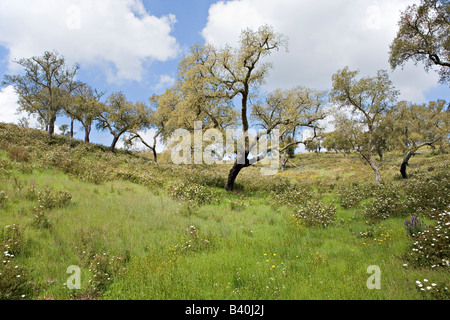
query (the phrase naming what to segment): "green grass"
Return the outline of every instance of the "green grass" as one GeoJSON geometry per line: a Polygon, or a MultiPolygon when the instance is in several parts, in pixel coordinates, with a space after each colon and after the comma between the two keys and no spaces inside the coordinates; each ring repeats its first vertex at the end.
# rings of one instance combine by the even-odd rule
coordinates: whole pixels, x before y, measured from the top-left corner
{"type": "MultiPolygon", "coordinates": [[[[37,164],[32,170],[21,170],[18,164],[10,163],[6,152],[0,150],[0,155],[12,168],[6,170],[8,174],[0,174],[0,191],[5,191],[8,196],[5,206],[0,208],[0,227],[15,224],[19,225],[24,235],[25,249],[14,258],[14,263],[26,267],[37,288],[29,299],[61,299],[84,298],[115,299],[246,299],[250,300],[271,299],[297,300],[302,299],[328,299],[339,300],[362,299],[401,299],[416,300],[424,298],[416,288],[416,280],[427,279],[431,282],[450,283],[450,275],[447,269],[439,268],[412,267],[405,257],[413,242],[404,229],[405,218],[394,218],[370,223],[361,213],[360,208],[345,209],[340,206],[335,184],[372,180],[371,172],[353,154],[349,159],[333,154],[299,156],[294,162],[300,164],[300,169],[294,168],[279,173],[279,177],[310,186],[319,193],[322,201],[330,205],[335,200],[337,211],[336,224],[327,228],[309,228],[296,224],[292,216],[296,208],[274,206],[271,200],[270,186],[255,192],[258,181],[257,170],[244,172],[237,182],[243,185],[255,181],[251,188],[228,194],[220,188],[208,186],[220,199],[220,203],[180,208],[180,203],[170,197],[164,187],[148,186],[113,177],[98,184],[86,181],[59,168],[40,164],[33,150],[31,164],[37,164]],[[51,229],[39,229],[32,225],[34,208],[38,201],[26,199],[26,191],[33,185],[40,191],[48,187],[55,191],[67,191],[73,196],[69,206],[44,211],[51,225],[51,229]],[[100,295],[93,294],[90,280],[94,280],[94,272],[83,253],[120,256],[124,261],[100,295]],[[66,271],[70,265],[81,266],[81,290],[68,290],[65,284],[69,276],[66,271]],[[381,268],[381,290],[369,290],[366,285],[368,277],[367,268],[373,264],[381,268]],[[362,237],[361,233],[369,232],[371,237],[362,237]]],[[[134,168],[137,160],[131,156],[122,154],[113,159],[108,153],[107,158],[121,163],[121,167],[150,172],[161,181],[175,182],[184,168],[157,167],[144,161],[142,166],[134,168]]],[[[411,160],[412,176],[417,171],[427,172],[429,166],[439,166],[446,156],[428,158],[424,155],[411,160]]],[[[385,175],[395,171],[396,158],[392,154],[383,168],[385,175]]],[[[93,151],[85,155],[93,159],[98,156],[93,151]]]]}

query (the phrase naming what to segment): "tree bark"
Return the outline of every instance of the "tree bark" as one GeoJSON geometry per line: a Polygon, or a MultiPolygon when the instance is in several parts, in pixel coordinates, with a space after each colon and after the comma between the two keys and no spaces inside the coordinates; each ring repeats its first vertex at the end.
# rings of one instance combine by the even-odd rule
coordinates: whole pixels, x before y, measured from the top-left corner
{"type": "Polygon", "coordinates": [[[85,141],[86,143],[90,143],[90,133],[91,129],[90,126],[85,126],[85,141]]]}
{"type": "Polygon", "coordinates": [[[246,165],[240,164],[239,164],[236,162],[230,171],[225,188],[226,191],[234,191],[235,183],[235,181],[240,172],[245,166],[246,165]]]}
{"type": "Polygon", "coordinates": [[[51,138],[53,137],[55,129],[56,116],[52,116],[49,121],[48,130],[48,137],[51,138]]]}
{"type": "Polygon", "coordinates": [[[74,136],[74,118],[71,118],[70,133],[70,137],[73,138],[74,136]]]}
{"type": "Polygon", "coordinates": [[[115,153],[115,149],[116,145],[119,140],[120,136],[114,136],[114,138],[112,144],[110,148],[110,151],[113,153],[115,153]]]}
{"type": "Polygon", "coordinates": [[[406,170],[409,165],[409,161],[412,156],[414,155],[417,150],[410,150],[404,157],[402,163],[400,167],[400,172],[403,178],[404,179],[408,179],[408,176],[406,170]]]}
{"type": "Polygon", "coordinates": [[[151,150],[152,150],[154,158],[155,163],[157,163],[157,155],[156,148],[152,148],[151,150]]]}

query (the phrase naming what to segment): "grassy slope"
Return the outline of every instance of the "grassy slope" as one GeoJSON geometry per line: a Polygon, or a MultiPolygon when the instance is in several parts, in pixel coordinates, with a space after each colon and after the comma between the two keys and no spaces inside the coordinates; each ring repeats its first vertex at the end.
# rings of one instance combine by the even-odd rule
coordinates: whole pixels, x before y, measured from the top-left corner
{"type": "MultiPolygon", "coordinates": [[[[99,254],[105,253],[126,257],[125,270],[115,277],[103,293],[103,299],[418,299],[422,297],[416,289],[415,280],[428,279],[432,282],[450,283],[450,276],[447,270],[406,267],[404,255],[409,249],[411,242],[404,229],[404,218],[391,218],[373,225],[375,237],[368,239],[358,237],[359,233],[369,230],[368,222],[356,209],[345,210],[337,204],[337,224],[326,229],[299,227],[292,221],[291,212],[287,208],[271,206],[268,192],[243,191],[228,195],[220,189],[215,190],[221,199],[220,204],[203,205],[190,211],[180,211],[178,203],[168,196],[164,188],[154,188],[116,178],[96,184],[65,173],[58,169],[40,164],[39,156],[43,151],[36,151],[31,146],[35,140],[25,142],[32,157],[27,169],[9,160],[6,151],[10,146],[3,142],[0,146],[2,162],[12,166],[6,175],[0,175],[0,190],[6,191],[9,197],[7,204],[0,211],[0,226],[16,224],[22,227],[26,241],[26,249],[15,258],[15,263],[25,266],[30,270],[32,279],[41,288],[33,298],[69,299],[75,297],[89,297],[90,284],[93,274],[88,265],[83,265],[79,249],[83,248],[99,254]],[[65,208],[48,210],[47,215],[53,229],[39,229],[32,226],[34,201],[25,199],[25,191],[32,185],[42,189],[48,186],[55,190],[66,190],[73,196],[71,204],[65,208]],[[69,265],[80,265],[82,269],[82,290],[73,292],[64,287],[68,277],[66,270],[69,265]],[[366,283],[368,277],[367,268],[372,265],[380,266],[382,273],[381,290],[367,290],[366,283]],[[179,247],[186,243],[192,244],[192,248],[183,250],[179,247]],[[197,230],[194,235],[186,229],[193,225],[197,230]]],[[[355,158],[345,159],[340,155],[320,155],[308,154],[299,156],[294,162],[300,165],[300,169],[294,168],[278,173],[281,177],[295,181],[309,180],[326,181],[365,176],[372,178],[371,171],[355,158]]],[[[443,159],[439,156],[429,159],[423,154],[410,161],[412,168],[437,166],[443,159]]],[[[396,175],[395,158],[388,158],[383,170],[384,175],[396,175]]],[[[329,202],[339,199],[334,192],[323,194],[323,200],[329,202]]],[[[161,180],[171,180],[173,176],[165,176],[162,169],[161,180]]],[[[242,176],[258,174],[256,170],[244,172],[242,176]]],[[[13,130],[9,127],[0,127],[0,131],[13,130]]],[[[97,152],[86,157],[98,158],[97,152]]],[[[121,161],[130,156],[121,154],[121,161]]],[[[64,145],[67,141],[63,139],[59,145],[64,145]]]]}

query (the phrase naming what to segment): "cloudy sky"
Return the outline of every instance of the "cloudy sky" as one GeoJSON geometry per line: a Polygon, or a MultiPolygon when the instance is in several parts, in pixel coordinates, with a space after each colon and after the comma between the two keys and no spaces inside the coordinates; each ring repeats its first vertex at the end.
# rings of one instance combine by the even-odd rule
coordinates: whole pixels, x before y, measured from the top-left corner
{"type": "MultiPolygon", "coordinates": [[[[15,74],[21,71],[13,60],[42,54],[48,50],[55,50],[64,55],[69,64],[79,63],[81,68],[77,78],[106,93],[123,91],[131,101],[147,101],[151,95],[161,93],[175,81],[178,62],[185,52],[196,42],[209,42],[218,46],[226,44],[236,45],[241,30],[247,27],[256,28],[263,24],[269,24],[289,38],[289,52],[281,51],[274,54],[269,58],[274,65],[263,89],[269,91],[278,88],[289,88],[300,85],[321,89],[330,89],[332,76],[337,70],[346,66],[360,70],[361,76],[373,75],[380,69],[389,70],[394,84],[401,92],[401,99],[420,103],[440,98],[450,101],[449,88],[438,84],[438,75],[433,71],[426,73],[420,65],[409,64],[402,70],[390,71],[388,61],[389,45],[395,37],[400,13],[407,5],[419,2],[415,0],[240,0],[223,1],[201,0],[0,0],[0,80],[6,74],[15,74]]],[[[0,122],[17,122],[21,116],[16,114],[17,98],[12,87],[0,88],[0,122]]],[[[108,134],[93,133],[92,142],[109,144],[111,139],[108,134]]],[[[68,123],[67,119],[59,118],[57,125],[68,123]]],[[[78,137],[83,138],[82,130],[75,130],[80,132],[78,137]]]]}

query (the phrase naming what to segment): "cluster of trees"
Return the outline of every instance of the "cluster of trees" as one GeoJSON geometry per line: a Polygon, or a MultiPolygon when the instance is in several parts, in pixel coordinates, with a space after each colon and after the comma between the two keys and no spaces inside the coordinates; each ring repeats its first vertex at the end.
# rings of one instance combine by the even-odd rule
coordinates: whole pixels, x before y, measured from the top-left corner
{"type": "MultiPolygon", "coordinates": [[[[230,171],[225,188],[233,191],[235,181],[241,170],[261,161],[272,151],[276,151],[283,156],[282,163],[284,167],[295,147],[302,143],[312,150],[320,150],[321,146],[346,153],[356,150],[375,172],[377,183],[381,179],[378,165],[374,158],[377,153],[381,158],[384,151],[390,148],[401,148],[405,154],[402,173],[406,178],[406,166],[410,158],[420,147],[448,140],[448,112],[444,112],[446,102],[438,101],[423,105],[397,101],[399,93],[393,86],[386,71],[381,70],[375,76],[357,79],[358,72],[344,68],[333,75],[333,89],[328,92],[300,86],[289,89],[278,89],[261,98],[258,92],[272,65],[263,60],[274,51],[287,48],[287,40],[285,36],[278,34],[269,26],[263,26],[256,30],[247,29],[242,31],[239,45],[236,49],[228,46],[219,49],[209,44],[198,44],[193,46],[188,54],[180,61],[177,82],[160,95],[151,97],[148,105],[142,102],[132,103],[121,93],[112,93],[104,103],[100,101],[104,94],[93,89],[89,85],[74,80],[79,66],[67,67],[63,58],[54,52],[46,52],[43,57],[35,57],[17,61],[25,70],[25,75],[6,76],[3,83],[13,85],[19,95],[21,108],[31,114],[37,114],[45,123],[49,136],[54,135],[54,126],[57,115],[64,113],[84,126],[87,142],[94,121],[99,130],[108,130],[113,137],[112,152],[121,137],[128,132],[128,144],[140,140],[153,151],[156,161],[156,140],[159,136],[167,143],[171,134],[180,128],[194,132],[194,122],[201,121],[203,130],[214,128],[224,133],[225,129],[240,127],[246,134],[252,126],[265,130],[252,139],[246,135],[244,151],[235,155],[236,161],[230,171]],[[280,147],[262,154],[252,154],[253,147],[262,139],[270,140],[271,134],[276,130],[281,140],[280,147]],[[330,109],[325,107],[331,103],[337,107],[335,132],[323,134],[322,121],[330,115],[330,109]],[[139,132],[152,127],[157,131],[153,144],[145,142],[139,132]],[[301,133],[308,127],[315,135],[305,141],[301,133]]],[[[401,17],[399,32],[391,47],[391,64],[394,69],[407,61],[424,62],[427,69],[433,64],[440,67],[441,83],[449,82],[449,45],[449,21],[450,7],[447,1],[423,0],[421,4],[408,7],[401,17]]]]}
{"type": "MultiPolygon", "coordinates": [[[[6,75],[2,83],[4,85],[13,85],[19,97],[20,111],[26,112],[30,115],[37,115],[39,121],[48,133],[50,139],[55,133],[55,123],[58,116],[65,115],[71,119],[70,130],[67,135],[73,137],[74,120],[80,122],[85,132],[85,142],[90,142],[90,135],[94,122],[98,130],[108,130],[113,137],[110,151],[114,152],[118,141],[126,132],[131,134],[130,140],[142,139],[138,132],[151,128],[155,122],[153,118],[154,110],[142,102],[131,103],[122,92],[112,93],[102,102],[103,92],[99,92],[87,84],[75,79],[80,66],[67,67],[63,56],[56,52],[44,52],[43,56],[21,59],[15,62],[23,67],[24,75],[6,75]]],[[[146,144],[149,148],[153,149],[156,156],[156,142],[152,145],[146,144]]],[[[69,130],[65,125],[63,131],[69,130]]]]}

